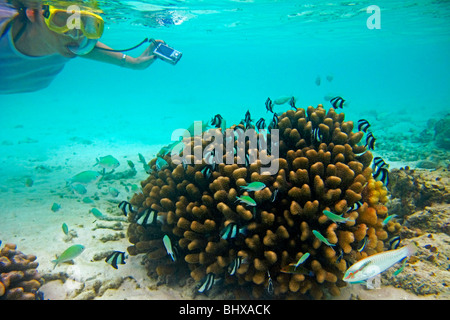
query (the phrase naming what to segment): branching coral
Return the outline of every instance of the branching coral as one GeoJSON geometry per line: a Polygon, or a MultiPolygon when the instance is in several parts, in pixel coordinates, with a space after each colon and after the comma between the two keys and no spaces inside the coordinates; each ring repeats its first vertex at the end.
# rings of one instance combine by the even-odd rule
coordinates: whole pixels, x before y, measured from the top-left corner
{"type": "MultiPolygon", "coordinates": [[[[163,158],[169,163],[167,168],[157,171],[154,158],[149,164],[155,171],[142,183],[143,194],[134,196],[131,202],[139,211],[129,215],[130,226],[128,232],[129,240],[133,245],[127,249],[131,255],[144,253],[157,264],[156,270],[159,275],[170,274],[184,266],[188,267],[192,278],[199,281],[211,273],[228,285],[237,284],[236,290],[249,289],[255,298],[272,293],[268,283],[273,282],[274,296],[309,295],[315,298],[323,298],[325,291],[336,296],[345,284],[341,279],[348,265],[365,256],[384,250],[383,241],[389,237],[381,222],[388,213],[383,204],[387,199],[386,189],[372,179],[372,154],[360,143],[364,132],[353,132],[353,121],[344,121],[344,114],[331,109],[327,111],[320,105],[316,108],[290,110],[277,117],[278,123],[271,124],[271,129],[279,129],[279,158],[274,160],[280,168],[274,175],[261,175],[262,164],[260,160],[247,164],[235,153],[233,164],[226,164],[226,141],[221,141],[223,148],[223,162],[213,166],[204,161],[190,165],[174,163],[168,155],[163,158]],[[165,222],[161,225],[140,226],[136,222],[138,216],[148,208],[154,209],[165,222]],[[168,234],[178,248],[179,259],[174,262],[167,256],[161,238],[168,234]],[[267,187],[257,191],[243,191],[241,187],[255,181],[263,182],[267,187]],[[237,225],[239,230],[234,237],[224,237],[223,232],[233,224],[237,225]],[[340,216],[346,221],[336,223],[323,214],[324,209],[340,216]],[[299,268],[292,271],[289,266],[296,263],[306,252],[311,255],[299,268]],[[250,196],[257,204],[236,203],[237,196],[250,196]],[[229,269],[237,259],[243,263],[232,276],[229,269]],[[363,240],[368,244],[361,247],[363,240]],[[326,241],[320,240],[320,234],[326,241]]],[[[190,142],[191,149],[207,147],[208,141],[193,137],[190,142]]],[[[230,127],[236,132],[246,130],[241,124],[230,127]]],[[[255,150],[259,156],[266,151],[255,150]]],[[[269,132],[267,142],[273,138],[269,132]]],[[[390,233],[399,232],[394,227],[390,233]]],[[[235,151],[239,144],[234,141],[235,151]]],[[[250,154],[251,145],[246,143],[250,154]]]]}
{"type": "Polygon", "coordinates": [[[16,245],[12,244],[5,244],[0,253],[0,300],[34,300],[39,298],[38,291],[41,285],[41,278],[36,269],[39,264],[35,261],[37,256],[31,255],[26,255],[21,252],[16,250],[16,245]]]}

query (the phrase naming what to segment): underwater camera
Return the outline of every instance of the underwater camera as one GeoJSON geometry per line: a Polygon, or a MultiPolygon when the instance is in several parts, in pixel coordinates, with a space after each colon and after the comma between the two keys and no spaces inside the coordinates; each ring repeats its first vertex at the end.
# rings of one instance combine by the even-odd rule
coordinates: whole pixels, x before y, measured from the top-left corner
{"type": "Polygon", "coordinates": [[[182,53],[162,43],[160,43],[154,50],[153,52],[156,56],[162,60],[167,62],[173,65],[177,64],[177,62],[181,59],[182,55],[182,53]]]}

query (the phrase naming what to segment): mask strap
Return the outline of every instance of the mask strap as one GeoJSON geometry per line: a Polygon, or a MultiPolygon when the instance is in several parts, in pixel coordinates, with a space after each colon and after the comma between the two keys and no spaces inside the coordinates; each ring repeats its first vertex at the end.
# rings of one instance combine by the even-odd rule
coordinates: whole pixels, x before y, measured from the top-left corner
{"type": "Polygon", "coordinates": [[[113,49],[101,48],[97,46],[94,48],[96,49],[111,52],[125,52],[133,50],[141,46],[145,43],[147,42],[151,42],[155,43],[155,40],[153,39],[146,38],[138,44],[132,47],[127,49],[117,50],[113,49]]]}

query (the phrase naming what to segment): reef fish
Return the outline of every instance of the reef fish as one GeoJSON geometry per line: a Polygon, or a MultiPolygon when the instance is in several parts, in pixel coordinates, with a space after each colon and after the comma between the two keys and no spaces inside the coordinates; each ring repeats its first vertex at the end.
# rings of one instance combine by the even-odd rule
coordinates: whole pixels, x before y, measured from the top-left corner
{"type": "Polygon", "coordinates": [[[113,268],[118,269],[117,263],[118,264],[124,264],[126,263],[125,259],[128,257],[125,254],[125,252],[118,251],[114,251],[114,252],[107,256],[105,260],[106,263],[110,264],[113,268]]]}
{"type": "Polygon", "coordinates": [[[315,84],[318,86],[320,86],[321,82],[321,77],[318,75],[315,80],[315,84]]]}
{"type": "Polygon", "coordinates": [[[256,128],[259,130],[265,129],[266,125],[265,120],[264,118],[260,118],[256,123],[256,128]]]}
{"type": "MultiPolygon", "coordinates": [[[[255,181],[251,183],[246,186],[241,186],[241,189],[243,189],[247,191],[259,191],[265,188],[267,186],[264,183],[255,181]]],[[[256,206],[256,203],[255,204],[256,206]]]]}
{"type": "Polygon", "coordinates": [[[119,193],[120,193],[117,189],[113,187],[109,187],[109,191],[108,189],[110,195],[114,197],[118,197],[119,193]]]}
{"type": "Polygon", "coordinates": [[[53,203],[52,207],[51,208],[52,211],[55,212],[59,211],[61,209],[61,205],[57,203],[53,203]]]}
{"type": "Polygon", "coordinates": [[[94,166],[98,165],[100,167],[104,169],[113,170],[120,166],[120,162],[115,158],[111,155],[107,155],[107,156],[97,158],[96,161],[97,161],[95,165],[94,163],[94,166]]]}
{"type": "Polygon", "coordinates": [[[274,289],[273,281],[270,275],[270,273],[271,272],[267,271],[268,279],[267,292],[269,295],[273,295],[274,289]]]}
{"type": "Polygon", "coordinates": [[[77,174],[71,178],[67,180],[67,183],[70,184],[76,183],[81,184],[87,184],[95,182],[97,182],[101,176],[100,172],[95,171],[87,170],[89,171],[84,171],[77,174]]]}
{"type": "Polygon", "coordinates": [[[104,216],[100,210],[96,208],[92,208],[90,211],[96,218],[100,218],[99,219],[104,217],[104,216]]]}
{"type": "Polygon", "coordinates": [[[389,169],[389,164],[388,164],[380,157],[376,157],[373,159],[372,170],[374,171],[378,168],[384,168],[389,169]]]}
{"type": "Polygon", "coordinates": [[[302,264],[309,258],[310,254],[308,251],[307,253],[303,254],[300,258],[295,265],[295,268],[297,268],[302,264]]]}
{"type": "Polygon", "coordinates": [[[291,108],[296,109],[297,109],[295,104],[296,100],[294,96],[289,100],[289,104],[291,108]]]}
{"type": "Polygon", "coordinates": [[[222,123],[224,119],[223,118],[220,114],[216,114],[211,121],[211,125],[215,127],[216,128],[220,128],[222,127],[222,123]]]}
{"type": "Polygon", "coordinates": [[[331,220],[334,222],[339,223],[345,223],[348,221],[354,221],[353,219],[349,218],[344,218],[343,215],[337,215],[327,210],[324,210],[323,212],[325,216],[326,216],[331,220]]]}
{"type": "Polygon", "coordinates": [[[383,226],[387,225],[389,221],[390,221],[398,215],[393,214],[388,216],[383,220],[382,225],[383,226]]]}
{"type": "Polygon", "coordinates": [[[352,211],[356,211],[364,204],[360,201],[355,202],[352,206],[351,206],[348,208],[347,213],[351,212],[352,211]]]}
{"type": "Polygon", "coordinates": [[[331,99],[330,102],[335,110],[336,109],[340,108],[343,109],[344,103],[345,105],[346,100],[339,96],[338,96],[331,99]]]}
{"type": "Polygon", "coordinates": [[[78,184],[71,185],[71,188],[73,192],[79,195],[83,195],[87,193],[87,189],[82,184],[76,183],[78,184]]]}
{"type": "Polygon", "coordinates": [[[64,233],[64,234],[68,235],[69,231],[68,227],[66,223],[63,223],[62,225],[62,229],[64,233]]]}
{"type": "Polygon", "coordinates": [[[374,150],[374,145],[375,147],[376,138],[373,136],[372,132],[369,132],[366,137],[366,142],[365,147],[369,149],[374,150]]]}
{"type": "Polygon", "coordinates": [[[139,216],[136,221],[137,224],[144,226],[152,225],[156,225],[157,221],[159,221],[159,219],[158,212],[150,208],[146,208],[139,216]]]}
{"type": "Polygon", "coordinates": [[[274,104],[279,105],[285,104],[285,103],[289,102],[292,97],[293,96],[282,96],[278,98],[273,101],[274,104]]]}
{"type": "Polygon", "coordinates": [[[229,223],[220,233],[221,238],[225,240],[228,240],[236,238],[239,234],[245,234],[245,232],[247,229],[245,226],[241,228],[240,229],[236,223],[229,223]]]}
{"type": "Polygon", "coordinates": [[[273,113],[273,105],[274,105],[271,99],[269,98],[271,97],[268,97],[265,103],[266,111],[266,112],[270,112],[269,111],[273,113]]]}
{"type": "Polygon", "coordinates": [[[386,186],[388,186],[389,182],[389,171],[385,168],[378,168],[378,170],[373,174],[373,178],[378,181],[380,181],[386,186]]]}
{"type": "Polygon", "coordinates": [[[208,273],[203,282],[198,289],[199,294],[200,293],[203,293],[210,290],[215,282],[215,277],[214,273],[208,273]]]}
{"type": "Polygon", "coordinates": [[[156,167],[157,171],[159,171],[163,169],[168,166],[168,162],[164,159],[160,157],[157,157],[156,163],[156,167]]]}
{"type": "Polygon", "coordinates": [[[255,206],[257,205],[255,201],[255,200],[248,196],[239,196],[241,197],[236,197],[236,201],[241,201],[239,202],[244,203],[250,206],[255,206]]]}
{"type": "Polygon", "coordinates": [[[243,257],[239,256],[235,258],[229,266],[228,269],[228,271],[230,275],[234,275],[236,273],[240,266],[243,260],[243,257]]]}
{"type": "Polygon", "coordinates": [[[378,253],[360,260],[347,269],[344,275],[343,280],[349,283],[355,283],[368,280],[381,273],[409,256],[414,255],[417,250],[416,244],[410,243],[408,245],[398,249],[378,253]]]}
{"type": "Polygon", "coordinates": [[[281,268],[280,272],[290,274],[295,274],[312,275],[312,272],[304,267],[300,265],[298,266],[295,265],[297,264],[292,263],[288,265],[281,268]]]}
{"type": "Polygon", "coordinates": [[[75,258],[81,254],[84,250],[86,248],[82,245],[80,245],[76,244],[78,245],[73,245],[67,249],[59,256],[58,255],[56,260],[52,260],[52,263],[55,263],[54,267],[55,269],[58,264],[69,261],[75,258]]]}
{"type": "Polygon", "coordinates": [[[312,230],[313,233],[317,239],[318,239],[325,244],[329,246],[335,246],[335,244],[331,244],[328,240],[328,239],[323,236],[320,232],[316,230],[312,230]]]}
{"type": "Polygon", "coordinates": [[[334,78],[334,76],[330,74],[331,75],[327,75],[326,77],[327,81],[332,82],[334,78]]]}
{"type": "Polygon", "coordinates": [[[119,203],[118,207],[121,209],[125,216],[130,212],[134,213],[135,212],[132,207],[131,203],[130,203],[126,201],[123,201],[119,203]]]}
{"type": "Polygon", "coordinates": [[[172,243],[172,242],[168,235],[165,235],[163,238],[163,243],[168,255],[170,255],[171,259],[175,262],[176,260],[176,254],[174,253],[174,249],[172,243]]]}
{"type": "Polygon", "coordinates": [[[366,120],[364,119],[360,119],[358,122],[358,130],[360,131],[367,132],[368,128],[370,127],[370,123],[366,120]]]}

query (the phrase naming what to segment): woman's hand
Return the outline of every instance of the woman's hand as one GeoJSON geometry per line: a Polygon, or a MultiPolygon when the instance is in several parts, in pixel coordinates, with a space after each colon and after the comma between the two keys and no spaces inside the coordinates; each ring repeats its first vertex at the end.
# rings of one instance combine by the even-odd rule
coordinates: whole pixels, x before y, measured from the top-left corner
{"type": "Polygon", "coordinates": [[[135,58],[129,57],[129,62],[127,64],[128,67],[135,70],[143,70],[149,67],[157,58],[153,53],[154,49],[161,43],[165,42],[161,40],[154,40],[148,47],[139,57],[135,58]]]}

